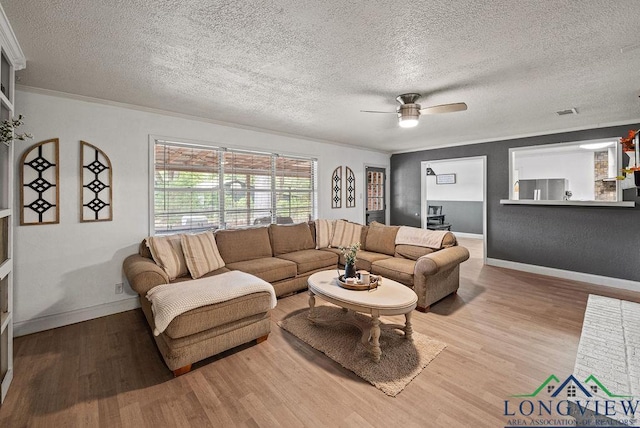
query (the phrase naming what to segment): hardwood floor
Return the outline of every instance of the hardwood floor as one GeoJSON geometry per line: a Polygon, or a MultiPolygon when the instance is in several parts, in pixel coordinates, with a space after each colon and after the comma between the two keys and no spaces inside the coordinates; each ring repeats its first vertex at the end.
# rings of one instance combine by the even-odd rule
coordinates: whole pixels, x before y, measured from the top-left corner
{"type": "Polygon", "coordinates": [[[640,301],[640,294],[482,265],[482,240],[460,239],[473,255],[462,267],[460,292],[432,306],[430,313],[413,312],[413,329],[449,344],[445,350],[395,398],[391,398],[278,327],[275,322],[308,305],[306,292],[279,300],[272,314],[272,331],[266,342],[240,347],[194,365],[191,372],[175,379],[162,361],[140,309],[15,339],[15,378],[0,412],[0,427],[47,427],[102,426],[106,427],[259,426],[340,426],[377,427],[400,426],[494,427],[505,425],[504,402],[510,395],[532,392],[548,375],[567,376],[573,369],[588,293],[640,301]]]}

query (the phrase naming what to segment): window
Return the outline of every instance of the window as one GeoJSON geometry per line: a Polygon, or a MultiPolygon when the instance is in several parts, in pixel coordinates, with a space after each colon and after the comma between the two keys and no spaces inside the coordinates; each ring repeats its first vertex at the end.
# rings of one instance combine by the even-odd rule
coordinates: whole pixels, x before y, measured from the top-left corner
{"type": "Polygon", "coordinates": [[[569,385],[567,388],[567,397],[576,397],[576,386],[574,385],[569,385]]]}
{"type": "Polygon", "coordinates": [[[616,137],[607,139],[514,148],[510,149],[510,175],[511,179],[510,200],[555,201],[575,202],[586,201],[615,202],[623,200],[617,178],[619,174],[620,143],[616,137]]]}
{"type": "Polygon", "coordinates": [[[224,228],[244,227],[259,224],[304,222],[316,217],[316,183],[317,161],[313,159],[284,156],[275,154],[190,145],[156,140],[154,154],[154,223],[155,233],[167,233],[224,228]]]}

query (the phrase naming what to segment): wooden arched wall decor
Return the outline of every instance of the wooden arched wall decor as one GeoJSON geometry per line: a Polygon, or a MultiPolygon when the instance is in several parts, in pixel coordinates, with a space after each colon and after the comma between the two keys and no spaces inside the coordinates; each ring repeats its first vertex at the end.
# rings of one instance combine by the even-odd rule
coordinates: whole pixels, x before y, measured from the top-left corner
{"type": "Polygon", "coordinates": [[[113,213],[112,188],[112,165],[110,159],[102,150],[95,146],[84,141],[80,141],[80,178],[81,176],[80,189],[81,198],[80,205],[80,217],[82,222],[111,221],[113,213]]]}
{"type": "Polygon", "coordinates": [[[347,166],[345,167],[346,183],[346,208],[352,208],[356,206],[356,199],[355,182],[356,180],[355,175],[351,169],[347,166]]]}
{"type": "Polygon", "coordinates": [[[34,225],[55,224],[59,223],[59,140],[55,138],[37,143],[26,150],[21,157],[20,162],[20,225],[34,225]]]}
{"type": "Polygon", "coordinates": [[[332,174],[332,197],[331,201],[332,205],[332,208],[341,208],[342,182],[342,167],[338,165],[335,169],[332,174]]]}

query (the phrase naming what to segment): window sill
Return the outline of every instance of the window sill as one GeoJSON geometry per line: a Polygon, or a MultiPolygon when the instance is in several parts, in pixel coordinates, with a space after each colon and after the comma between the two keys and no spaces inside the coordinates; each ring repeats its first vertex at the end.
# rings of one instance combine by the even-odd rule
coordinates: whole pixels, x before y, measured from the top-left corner
{"type": "Polygon", "coordinates": [[[616,202],[604,201],[576,201],[554,200],[515,200],[501,199],[500,203],[504,205],[531,205],[554,206],[584,206],[607,207],[628,207],[632,208],[636,206],[634,201],[620,201],[616,202]]]}

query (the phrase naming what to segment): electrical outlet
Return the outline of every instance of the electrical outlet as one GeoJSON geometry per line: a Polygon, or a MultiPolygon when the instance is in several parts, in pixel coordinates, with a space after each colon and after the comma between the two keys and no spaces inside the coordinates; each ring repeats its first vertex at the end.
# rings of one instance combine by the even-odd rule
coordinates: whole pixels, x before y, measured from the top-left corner
{"type": "Polygon", "coordinates": [[[123,283],[119,283],[115,284],[115,294],[122,294],[123,292],[123,283]]]}

